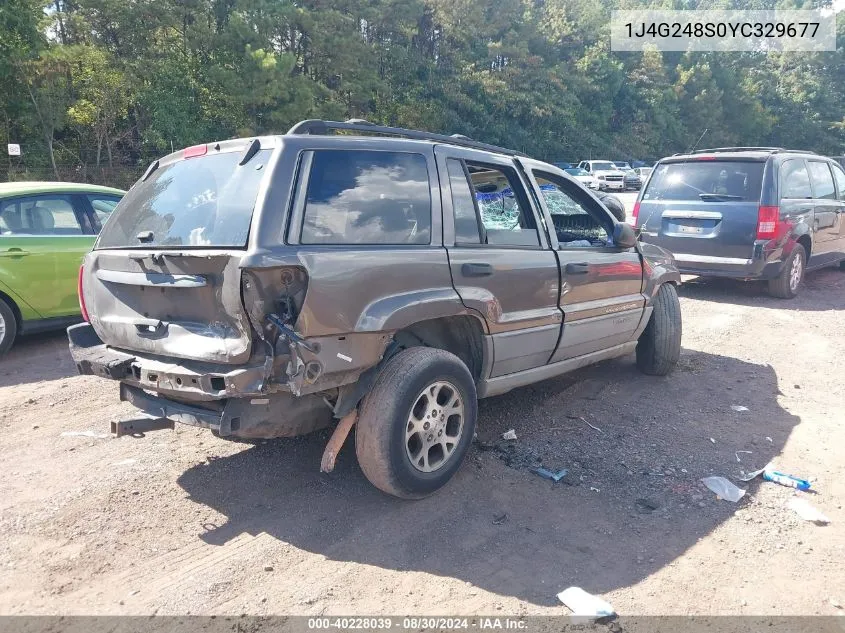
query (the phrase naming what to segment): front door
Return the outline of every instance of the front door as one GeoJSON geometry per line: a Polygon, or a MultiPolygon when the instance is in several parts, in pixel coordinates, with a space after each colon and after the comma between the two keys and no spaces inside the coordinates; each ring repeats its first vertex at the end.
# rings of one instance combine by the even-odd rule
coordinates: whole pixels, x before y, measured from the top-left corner
{"type": "Polygon", "coordinates": [[[89,220],[74,206],[75,196],[63,194],[44,194],[0,201],[0,278],[43,318],[70,316],[79,312],[76,290],[78,270],[83,257],[91,248],[93,241],[89,220]]]}
{"type": "Polygon", "coordinates": [[[541,201],[549,225],[554,227],[554,243],[560,262],[562,284],[560,306],[564,314],[563,332],[552,362],[576,357],[606,349],[631,341],[644,315],[643,277],[640,255],[634,248],[621,249],[612,244],[614,219],[584,187],[532,161],[522,160],[541,194],[541,201]]]}
{"type": "Polygon", "coordinates": [[[453,283],[464,304],[482,315],[493,338],[494,356],[491,377],[499,376],[546,365],[558,342],[562,317],[559,307],[559,272],[556,257],[549,245],[535,208],[527,192],[524,181],[513,161],[470,150],[442,146],[435,149],[441,181],[448,177],[450,188],[442,188],[444,215],[444,243],[447,247],[453,283]]]}

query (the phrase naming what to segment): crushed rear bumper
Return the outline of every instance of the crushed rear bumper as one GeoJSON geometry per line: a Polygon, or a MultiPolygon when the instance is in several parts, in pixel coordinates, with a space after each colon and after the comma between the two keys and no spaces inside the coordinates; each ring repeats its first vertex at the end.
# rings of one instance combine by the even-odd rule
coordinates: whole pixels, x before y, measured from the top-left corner
{"type": "Polygon", "coordinates": [[[765,280],[774,278],[779,274],[783,263],[781,258],[782,250],[768,241],[757,241],[753,246],[751,257],[743,258],[690,254],[677,252],[673,253],[679,272],[684,275],[694,275],[708,277],[726,277],[744,279],[758,279],[765,280]]]}

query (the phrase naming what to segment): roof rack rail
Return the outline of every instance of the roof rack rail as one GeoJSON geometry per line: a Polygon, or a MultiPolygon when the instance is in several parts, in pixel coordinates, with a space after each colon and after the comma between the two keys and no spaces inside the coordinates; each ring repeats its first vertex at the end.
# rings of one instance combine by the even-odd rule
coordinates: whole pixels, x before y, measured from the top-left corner
{"type": "Polygon", "coordinates": [[[451,136],[409,129],[377,125],[362,119],[351,119],[344,122],[312,119],[302,121],[293,126],[286,134],[291,135],[325,135],[334,130],[354,131],[369,134],[401,137],[410,139],[434,141],[451,145],[494,152],[507,155],[526,157],[525,153],[473,140],[463,135],[457,134],[451,136]]]}
{"type": "Polygon", "coordinates": [[[691,153],[693,154],[710,153],[721,153],[732,152],[751,151],[775,153],[791,153],[814,154],[816,153],[808,150],[788,149],[780,147],[739,147],[723,147],[697,150],[691,153]]]}

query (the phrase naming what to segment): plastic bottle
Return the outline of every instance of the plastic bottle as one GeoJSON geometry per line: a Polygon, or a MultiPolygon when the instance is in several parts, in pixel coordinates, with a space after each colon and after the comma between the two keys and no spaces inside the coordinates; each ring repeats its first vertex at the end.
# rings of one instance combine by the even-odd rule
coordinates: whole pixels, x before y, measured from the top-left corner
{"type": "Polygon", "coordinates": [[[764,470],[762,476],[764,480],[771,481],[784,486],[795,488],[802,491],[810,490],[811,484],[809,481],[786,474],[770,470],[764,470]]]}

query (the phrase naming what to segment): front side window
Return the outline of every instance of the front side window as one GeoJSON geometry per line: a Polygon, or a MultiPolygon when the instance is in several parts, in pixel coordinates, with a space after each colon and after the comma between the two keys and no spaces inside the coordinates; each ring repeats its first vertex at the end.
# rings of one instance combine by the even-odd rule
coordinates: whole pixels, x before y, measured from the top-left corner
{"type": "Polygon", "coordinates": [[[503,167],[467,161],[466,165],[469,173],[471,185],[479,212],[485,242],[491,245],[539,247],[539,236],[533,214],[516,171],[510,167],[503,167]]]}
{"type": "Polygon", "coordinates": [[[317,150],[313,154],[307,189],[304,218],[300,242],[304,244],[368,244],[415,245],[429,244],[431,240],[431,201],[428,171],[425,156],[414,153],[373,151],[367,150],[317,150]]]}
{"type": "Polygon", "coordinates": [[[54,196],[48,195],[6,201],[0,205],[0,232],[4,235],[42,235],[46,236],[67,235],[82,235],[83,231],[69,198],[61,195],[54,196]]]}
{"type": "Polygon", "coordinates": [[[829,168],[826,162],[812,161],[808,161],[809,168],[816,199],[836,199],[835,185],[829,168]]]}
{"type": "Polygon", "coordinates": [[[553,222],[560,248],[591,247],[609,246],[611,242],[609,218],[603,217],[596,211],[591,212],[588,201],[551,175],[535,172],[535,177],[553,222]]]}
{"type": "Polygon", "coordinates": [[[788,199],[807,199],[812,198],[812,192],[809,175],[805,164],[802,159],[784,161],[781,170],[781,197],[788,199]]]}

